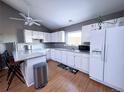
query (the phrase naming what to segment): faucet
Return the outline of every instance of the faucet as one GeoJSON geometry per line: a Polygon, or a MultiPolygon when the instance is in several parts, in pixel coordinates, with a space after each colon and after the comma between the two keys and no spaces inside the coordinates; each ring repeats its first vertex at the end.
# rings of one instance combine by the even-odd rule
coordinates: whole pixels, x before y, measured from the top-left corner
{"type": "Polygon", "coordinates": [[[73,46],[72,48],[73,52],[75,49],[73,46]]]}

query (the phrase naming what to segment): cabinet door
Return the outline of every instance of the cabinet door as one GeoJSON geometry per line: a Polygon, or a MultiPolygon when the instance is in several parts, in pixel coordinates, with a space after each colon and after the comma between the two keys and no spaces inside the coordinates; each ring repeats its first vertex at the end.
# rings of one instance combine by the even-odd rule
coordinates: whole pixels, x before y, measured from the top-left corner
{"type": "Polygon", "coordinates": [[[87,54],[79,53],[75,53],[75,67],[79,70],[83,72],[88,73],[89,71],[89,55],[87,54]]]}
{"type": "Polygon", "coordinates": [[[55,61],[61,62],[61,51],[57,50],[53,51],[55,52],[55,61]]]}
{"type": "Polygon", "coordinates": [[[37,39],[38,35],[38,32],[37,31],[33,31],[32,34],[33,39],[37,39]]]}
{"type": "Polygon", "coordinates": [[[56,42],[56,35],[57,34],[53,33],[52,32],[51,37],[52,42],[56,42]]]}
{"type": "Polygon", "coordinates": [[[82,27],[82,43],[85,42],[90,42],[91,31],[97,29],[96,24],[90,24],[92,25],[87,25],[82,27]]]}
{"type": "Polygon", "coordinates": [[[47,57],[46,55],[47,59],[47,60],[51,59],[51,50],[46,50],[46,53],[47,57]]]}
{"type": "Polygon", "coordinates": [[[53,48],[51,51],[51,59],[53,60],[57,59],[55,57],[55,50],[53,48]]]}
{"type": "Polygon", "coordinates": [[[44,42],[51,42],[51,38],[50,33],[44,33],[44,42]]]}
{"type": "Polygon", "coordinates": [[[55,32],[54,35],[54,42],[58,42],[58,37],[59,39],[58,35],[59,37],[58,32],[55,32]]]}
{"type": "Polygon", "coordinates": [[[74,57],[74,53],[72,52],[67,52],[67,65],[71,67],[74,67],[75,65],[74,57]]]}
{"type": "Polygon", "coordinates": [[[28,30],[25,30],[24,33],[25,43],[32,43],[32,31],[28,30]]]}
{"type": "Polygon", "coordinates": [[[82,58],[81,69],[83,72],[89,73],[89,59],[90,59],[88,54],[82,54],[82,58]]]}
{"type": "Polygon", "coordinates": [[[75,68],[79,69],[77,70],[82,70],[82,62],[83,64],[82,55],[81,54],[75,53],[75,68]]]}
{"type": "Polygon", "coordinates": [[[58,31],[60,32],[55,32],[51,34],[52,42],[65,42],[65,32],[63,31],[58,31]]]}
{"type": "Polygon", "coordinates": [[[64,31],[60,31],[56,33],[58,33],[57,37],[58,36],[57,40],[59,41],[57,42],[65,42],[65,32],[64,31]]]}
{"type": "Polygon", "coordinates": [[[40,57],[27,60],[25,60],[27,61],[22,64],[20,65],[22,65],[21,68],[23,75],[24,75],[27,86],[32,86],[30,85],[34,84],[34,78],[33,71],[33,67],[34,65],[42,62],[46,62],[46,57],[44,56],[45,57],[40,57]]]}
{"type": "Polygon", "coordinates": [[[61,62],[66,65],[67,65],[67,52],[65,51],[61,51],[62,60],[61,58],[62,61],[61,62]]]}
{"type": "Polygon", "coordinates": [[[43,36],[44,32],[38,32],[38,36],[37,39],[43,39],[43,36]]]}

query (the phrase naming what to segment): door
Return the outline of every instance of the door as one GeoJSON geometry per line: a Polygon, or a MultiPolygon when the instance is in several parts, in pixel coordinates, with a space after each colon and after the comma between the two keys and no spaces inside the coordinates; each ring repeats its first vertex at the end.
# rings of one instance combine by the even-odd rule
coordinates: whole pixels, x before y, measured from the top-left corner
{"type": "Polygon", "coordinates": [[[103,81],[103,77],[104,67],[104,55],[105,41],[105,30],[94,30],[93,32],[92,30],[91,37],[91,42],[90,57],[90,67],[89,72],[91,77],[99,80],[103,81]]]}
{"type": "Polygon", "coordinates": [[[106,82],[118,88],[120,88],[124,90],[124,27],[118,27],[114,28],[111,28],[107,30],[107,40],[106,40],[107,42],[106,47],[107,45],[106,52],[106,56],[105,69],[104,78],[105,82],[106,82]]]}

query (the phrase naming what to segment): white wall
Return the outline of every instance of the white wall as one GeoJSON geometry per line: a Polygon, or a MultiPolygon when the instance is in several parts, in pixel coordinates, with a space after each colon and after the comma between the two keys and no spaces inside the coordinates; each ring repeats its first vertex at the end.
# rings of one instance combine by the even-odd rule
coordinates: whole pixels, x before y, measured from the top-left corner
{"type": "Polygon", "coordinates": [[[1,54],[6,50],[5,45],[6,44],[0,43],[0,54],[1,54]]]}

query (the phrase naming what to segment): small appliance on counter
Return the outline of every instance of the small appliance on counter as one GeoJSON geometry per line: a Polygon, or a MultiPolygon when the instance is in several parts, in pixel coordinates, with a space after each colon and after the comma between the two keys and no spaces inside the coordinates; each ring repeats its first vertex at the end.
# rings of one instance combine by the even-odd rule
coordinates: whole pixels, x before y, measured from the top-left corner
{"type": "Polygon", "coordinates": [[[26,50],[32,50],[32,45],[25,45],[24,48],[26,50]]]}
{"type": "Polygon", "coordinates": [[[90,46],[88,45],[79,45],[78,48],[80,51],[90,52],[90,46]]]}

